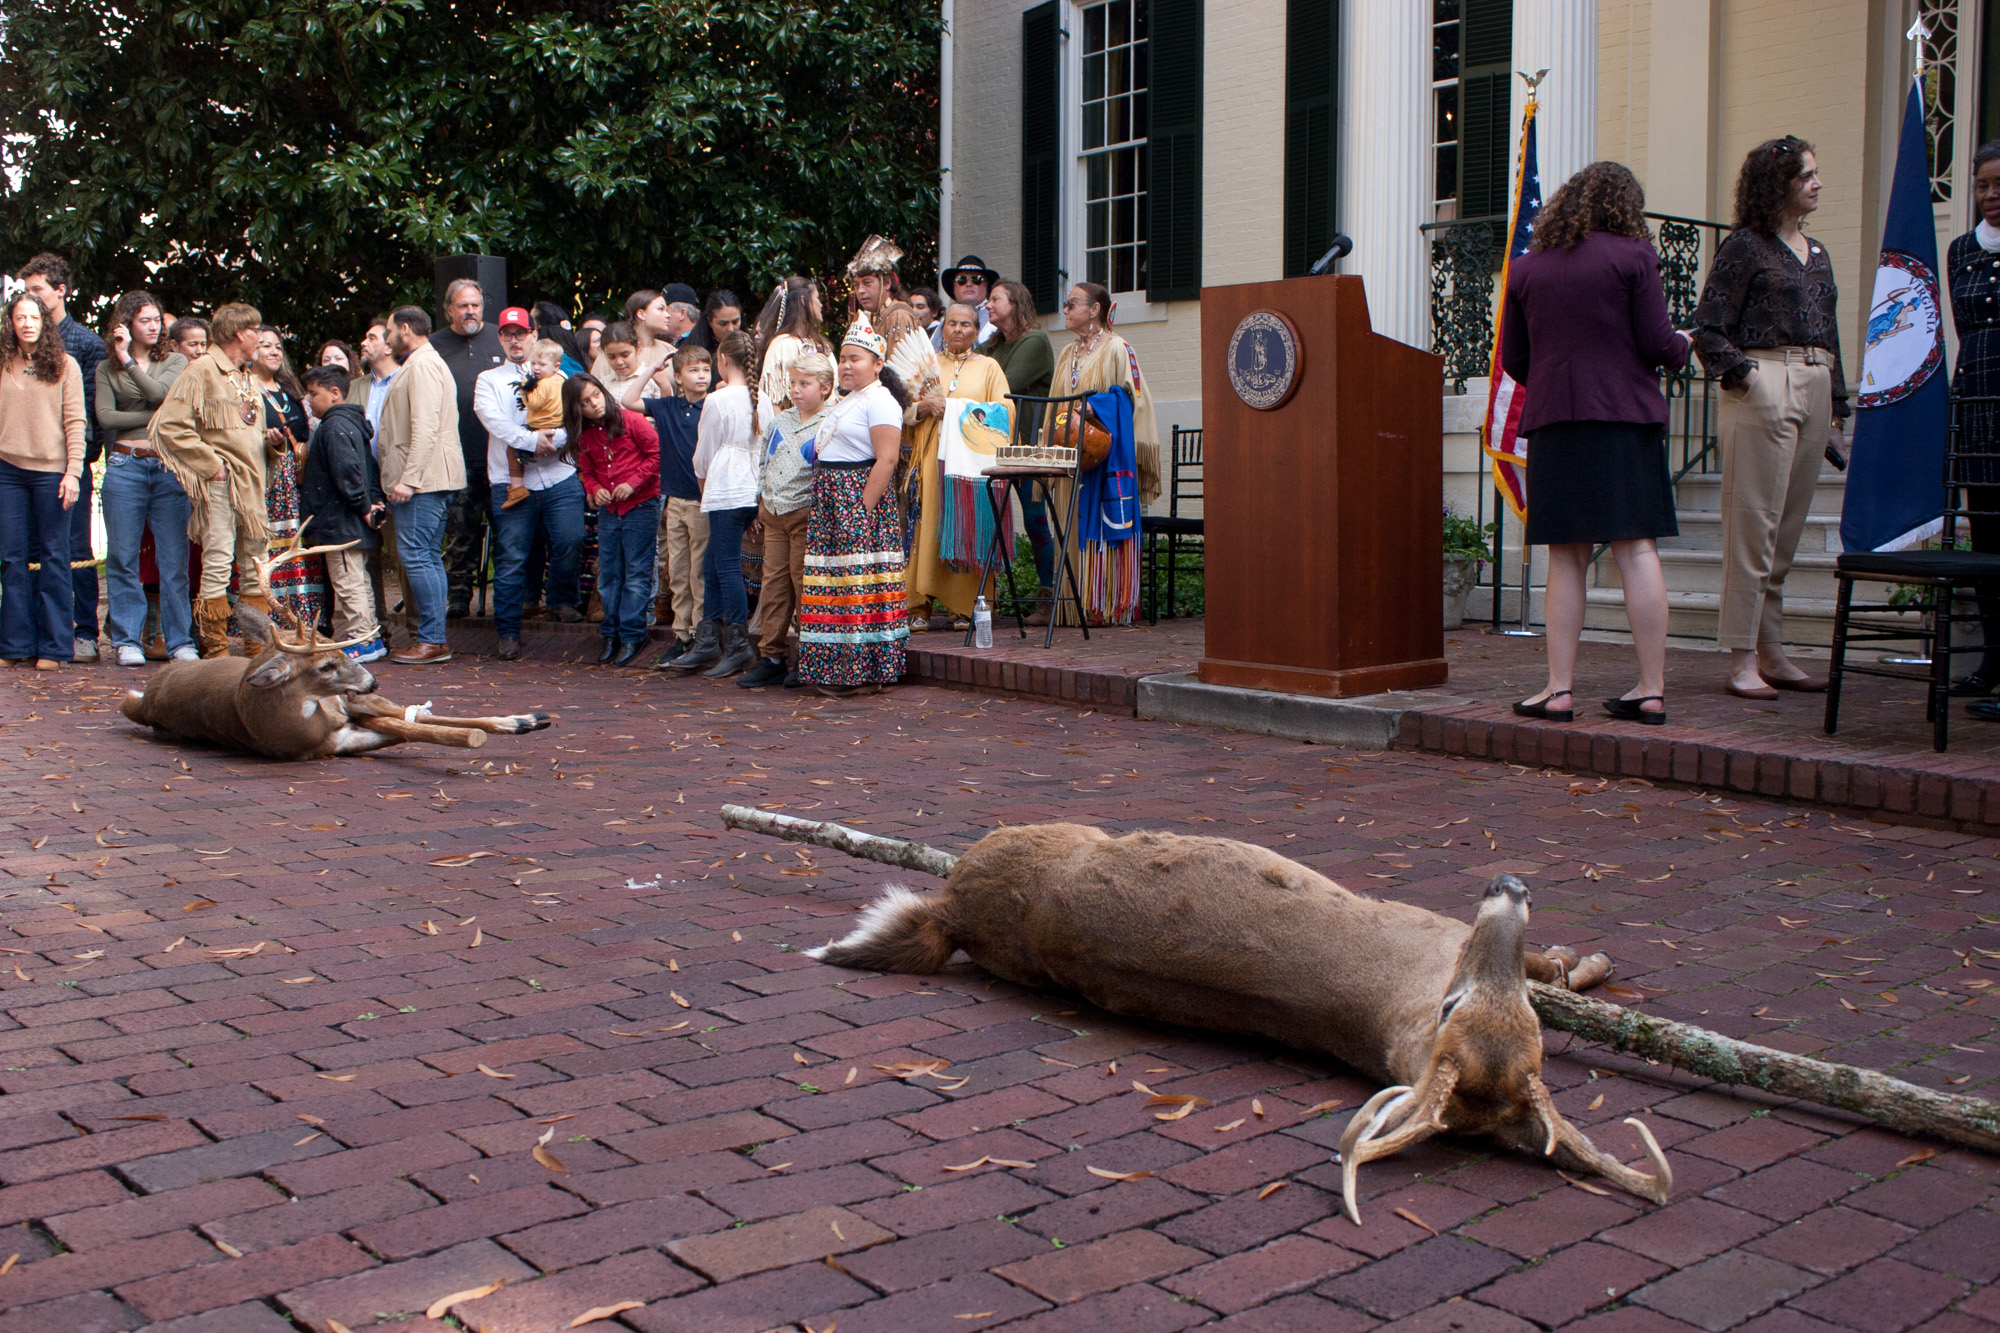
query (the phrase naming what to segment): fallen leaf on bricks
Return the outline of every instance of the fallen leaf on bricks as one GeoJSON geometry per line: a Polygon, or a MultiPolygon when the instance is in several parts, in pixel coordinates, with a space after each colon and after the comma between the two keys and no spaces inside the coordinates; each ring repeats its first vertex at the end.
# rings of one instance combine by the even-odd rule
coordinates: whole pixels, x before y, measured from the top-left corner
{"type": "Polygon", "coordinates": [[[222,1241],[213,1241],[215,1247],[227,1256],[233,1259],[239,1259],[243,1257],[243,1253],[232,1245],[222,1241]]]}
{"type": "Polygon", "coordinates": [[[1035,1164],[1031,1162],[1012,1159],[991,1158],[989,1164],[1005,1167],[1019,1169],[1033,1169],[1035,1164]]]}
{"type": "Polygon", "coordinates": [[[110,1118],[122,1121],[164,1121],[168,1119],[167,1115],[155,1113],[121,1115],[110,1118]]]}
{"type": "Polygon", "coordinates": [[[767,1172],[775,1172],[787,1169],[794,1164],[791,1162],[777,1164],[766,1166],[767,1172]]]}
{"type": "Polygon", "coordinates": [[[502,1079],[515,1079],[516,1075],[501,1073],[483,1063],[479,1063],[475,1066],[479,1072],[491,1078],[502,1079]]]}
{"type": "Polygon", "coordinates": [[[1850,1011],[1859,1012],[1858,1006],[1849,1001],[1845,997],[1841,997],[1839,1001],[1842,1006],[1850,1011]]]}
{"type": "Polygon", "coordinates": [[[467,948],[476,948],[481,946],[483,942],[483,928],[476,927],[474,936],[470,942],[467,948]]]}
{"type": "Polygon", "coordinates": [[[19,963],[15,963],[12,968],[13,974],[16,978],[25,982],[32,982],[33,978],[24,972],[19,963]]]}
{"type": "Polygon", "coordinates": [[[1937,1149],[1925,1147],[1898,1161],[1895,1165],[1899,1168],[1914,1165],[1929,1160],[1937,1155],[1937,1149]]]}
{"type": "Polygon", "coordinates": [[[854,1082],[858,1074],[858,1067],[851,1067],[843,1081],[843,1085],[848,1085],[854,1082]]]}
{"type": "Polygon", "coordinates": [[[19,1262],[20,1254],[17,1252],[12,1254],[6,1259],[4,1263],[0,1263],[0,1276],[4,1276],[19,1262]]]}
{"type": "Polygon", "coordinates": [[[187,937],[181,936],[163,949],[162,953],[170,953],[182,944],[186,942],[187,937]]]}
{"type": "Polygon", "coordinates": [[[498,853],[482,851],[468,854],[449,855],[431,860],[429,865],[452,868],[460,868],[471,865],[476,859],[498,856],[498,853]]]}
{"type": "Polygon", "coordinates": [[[1151,1177],[1154,1173],[1145,1170],[1132,1172],[1116,1172],[1092,1166],[1086,1168],[1089,1174],[1105,1179],[1122,1182],[1136,1180],[1151,1177]]]}
{"type": "Polygon", "coordinates": [[[214,900],[197,899],[184,905],[182,911],[191,912],[198,910],[218,906],[214,900]]]}
{"type": "Polygon", "coordinates": [[[292,985],[305,984],[318,980],[313,976],[302,977],[289,979],[281,979],[283,984],[292,985]]]}
{"type": "Polygon", "coordinates": [[[323,1073],[317,1073],[316,1077],[328,1081],[345,1082],[354,1081],[358,1076],[353,1074],[345,1075],[335,1075],[323,1073]]]}
{"type": "Polygon", "coordinates": [[[625,1300],[612,1305],[594,1307],[577,1316],[566,1327],[574,1329],[590,1323],[609,1318],[626,1311],[644,1308],[645,1303],[637,1300],[625,1300]]]}
{"type": "Polygon", "coordinates": [[[1253,1099],[1252,1106],[1252,1112],[1255,1117],[1262,1118],[1266,1115],[1262,1105],[1260,1099],[1253,1099]]]}
{"type": "Polygon", "coordinates": [[[641,1032],[612,1029],[609,1034],[624,1037],[639,1037],[647,1034],[641,1032]]]}
{"type": "Polygon", "coordinates": [[[427,918],[416,928],[422,930],[426,935],[435,936],[439,934],[439,929],[433,921],[427,918]]]}
{"type": "Polygon", "coordinates": [[[482,1299],[501,1289],[505,1284],[504,1278],[485,1286],[459,1291],[440,1298],[433,1302],[425,1309],[425,1318],[433,1320],[441,1320],[453,1305],[460,1302],[482,1299]]]}
{"type": "Polygon", "coordinates": [[[294,1142],[294,1147],[302,1146],[311,1142],[320,1137],[325,1137],[321,1131],[316,1131],[294,1142]]]}
{"type": "Polygon", "coordinates": [[[732,931],[732,941],[737,942],[741,942],[742,938],[740,931],[732,931]]]}
{"type": "Polygon", "coordinates": [[[555,1131],[551,1127],[538,1139],[532,1150],[531,1154],[536,1162],[551,1171],[567,1174],[569,1169],[547,1150],[545,1145],[551,1141],[555,1131]]]}
{"type": "Polygon", "coordinates": [[[560,1115],[539,1119],[535,1123],[546,1125],[550,1125],[562,1122],[571,1119],[576,1118],[576,1113],[566,1113],[560,1115]]]}
{"type": "Polygon", "coordinates": [[[1277,1181],[1266,1185],[1259,1192],[1256,1198],[1260,1201],[1285,1188],[1289,1182],[1283,1181],[1277,1181]]]}
{"type": "Polygon", "coordinates": [[[1403,1208],[1397,1208],[1393,1210],[1394,1215],[1419,1227],[1436,1236],[1440,1234],[1437,1230],[1411,1211],[1403,1208]]]}
{"type": "Polygon", "coordinates": [[[680,969],[676,958],[669,957],[669,968],[671,972],[678,972],[680,969]]]}
{"type": "Polygon", "coordinates": [[[1144,1106],[1171,1105],[1177,1108],[1171,1111],[1156,1113],[1156,1119],[1163,1121],[1176,1121],[1184,1118],[1197,1108],[1213,1105],[1208,1099],[1191,1095],[1181,1094],[1161,1095],[1157,1094],[1147,1099],[1144,1106]]]}
{"type": "Polygon", "coordinates": [[[810,1061],[803,1055],[795,1051],[792,1055],[793,1060],[800,1065],[809,1065],[810,1061]]]}
{"type": "Polygon", "coordinates": [[[1604,1095],[1600,1093],[1590,1102],[1586,1109],[1589,1111],[1594,1111],[1601,1108],[1605,1099],[1604,1095]]]}
{"type": "Polygon", "coordinates": [[[654,1029],[655,1033],[662,1032],[672,1032],[689,1026],[689,1021],[683,1021],[669,1026],[654,1029]]]}
{"type": "Polygon", "coordinates": [[[946,1165],[942,1169],[949,1172],[961,1172],[973,1170],[990,1162],[990,1157],[984,1156],[974,1161],[959,1165],[946,1165]]]}
{"type": "Polygon", "coordinates": [[[325,1122],[321,1117],[307,1113],[299,1113],[296,1118],[303,1122],[317,1126],[323,1125],[325,1122]]]}
{"type": "Polygon", "coordinates": [[[1245,1123],[1245,1119],[1240,1118],[1224,1125],[1215,1127],[1215,1132],[1228,1132],[1240,1127],[1245,1123]]]}

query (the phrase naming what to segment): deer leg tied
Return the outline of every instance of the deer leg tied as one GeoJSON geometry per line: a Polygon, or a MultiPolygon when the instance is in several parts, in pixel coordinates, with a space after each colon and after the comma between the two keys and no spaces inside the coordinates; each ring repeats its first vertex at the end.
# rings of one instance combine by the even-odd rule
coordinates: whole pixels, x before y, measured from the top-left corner
{"type": "Polygon", "coordinates": [[[480,748],[485,744],[486,732],[478,730],[431,723],[406,722],[399,717],[375,716],[359,719],[359,726],[398,741],[416,741],[460,748],[480,748]]]}
{"type": "Polygon", "coordinates": [[[494,734],[523,734],[548,728],[554,721],[552,715],[538,711],[525,713],[466,718],[444,717],[432,713],[427,705],[405,706],[376,696],[368,701],[368,711],[377,716],[392,716],[411,721],[420,721],[442,726],[471,729],[494,734]]]}

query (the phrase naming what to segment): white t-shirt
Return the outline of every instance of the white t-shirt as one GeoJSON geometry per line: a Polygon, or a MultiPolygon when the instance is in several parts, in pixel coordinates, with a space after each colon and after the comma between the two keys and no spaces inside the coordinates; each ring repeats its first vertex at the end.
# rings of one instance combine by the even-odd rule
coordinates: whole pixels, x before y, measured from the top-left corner
{"type": "Polygon", "coordinates": [[[818,461],[828,463],[874,462],[876,455],[871,433],[873,427],[885,425],[901,429],[904,413],[886,386],[878,380],[866,388],[843,399],[832,408],[816,436],[815,455],[818,461]]]}
{"type": "Polygon", "coordinates": [[[703,482],[702,512],[755,507],[759,501],[760,465],[752,435],[752,405],[748,389],[743,384],[719,388],[705,397],[697,430],[697,448],[693,461],[694,472],[703,482]]]}

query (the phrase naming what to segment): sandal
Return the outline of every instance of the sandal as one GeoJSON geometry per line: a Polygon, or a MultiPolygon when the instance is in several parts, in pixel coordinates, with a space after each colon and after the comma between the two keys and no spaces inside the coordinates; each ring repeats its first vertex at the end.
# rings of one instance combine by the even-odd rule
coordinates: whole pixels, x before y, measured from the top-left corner
{"type": "Polygon", "coordinates": [[[1574,708],[1551,709],[1547,705],[1556,697],[1571,697],[1572,691],[1565,690],[1551,692],[1537,700],[1517,702],[1513,704],[1513,712],[1520,716],[1555,722],[1569,722],[1574,720],[1574,708]]]}
{"type": "Polygon", "coordinates": [[[1636,721],[1649,725],[1662,725],[1665,721],[1664,706],[1659,710],[1645,710],[1641,705],[1647,702],[1664,702],[1662,696],[1643,696],[1635,699],[1617,698],[1605,700],[1603,706],[1606,712],[1616,719],[1636,721]]]}

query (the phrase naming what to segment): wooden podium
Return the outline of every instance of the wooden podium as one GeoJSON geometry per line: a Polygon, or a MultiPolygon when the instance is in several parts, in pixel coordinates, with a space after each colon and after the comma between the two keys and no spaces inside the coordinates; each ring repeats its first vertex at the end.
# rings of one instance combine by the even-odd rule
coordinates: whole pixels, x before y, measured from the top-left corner
{"type": "Polygon", "coordinates": [[[1197,672],[1204,683],[1337,697],[1438,685],[1446,680],[1441,610],[1442,566],[1441,358],[1372,332],[1361,277],[1320,276],[1203,289],[1201,300],[1205,555],[1205,651],[1197,672]]]}

